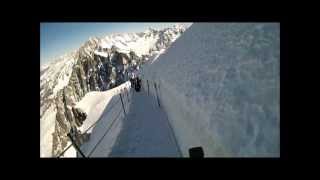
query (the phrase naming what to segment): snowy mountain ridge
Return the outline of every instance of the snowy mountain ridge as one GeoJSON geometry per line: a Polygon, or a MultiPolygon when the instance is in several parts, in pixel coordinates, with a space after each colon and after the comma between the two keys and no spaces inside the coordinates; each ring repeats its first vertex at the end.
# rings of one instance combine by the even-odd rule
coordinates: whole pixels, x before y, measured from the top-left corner
{"type": "Polygon", "coordinates": [[[139,67],[140,64],[158,57],[157,54],[161,53],[185,31],[185,27],[180,25],[160,30],[149,29],[144,32],[138,33],[132,33],[112,34],[101,38],[95,37],[91,37],[77,50],[61,56],[54,61],[40,67],[40,117],[41,139],[40,145],[41,155],[45,157],[58,155],[67,144],[68,140],[66,133],[73,127],[80,128],[85,118],[81,116],[81,110],[74,107],[75,103],[80,101],[89,91],[104,91],[115,87],[126,81],[129,72],[139,67]]]}
{"type": "Polygon", "coordinates": [[[171,28],[166,28],[162,30],[156,30],[151,28],[141,33],[119,33],[108,35],[102,38],[95,37],[91,37],[77,50],[66,54],[61,56],[52,62],[51,62],[40,67],[40,75],[41,87],[45,83],[49,85],[45,85],[51,89],[55,88],[55,93],[60,89],[65,86],[68,81],[69,76],[65,76],[71,73],[73,65],[78,58],[79,54],[81,54],[91,58],[93,58],[93,53],[102,56],[108,56],[104,53],[106,49],[111,49],[114,45],[114,48],[118,50],[116,51],[128,54],[132,50],[139,58],[143,55],[150,56],[154,56],[158,54],[166,48],[179,37],[180,34],[186,30],[185,26],[179,24],[174,26],[171,28]],[[61,78],[64,79],[58,82],[57,78],[61,78]],[[52,80],[50,81],[54,81],[49,83],[46,82],[52,80]],[[68,64],[67,67],[63,65],[68,64]]]}

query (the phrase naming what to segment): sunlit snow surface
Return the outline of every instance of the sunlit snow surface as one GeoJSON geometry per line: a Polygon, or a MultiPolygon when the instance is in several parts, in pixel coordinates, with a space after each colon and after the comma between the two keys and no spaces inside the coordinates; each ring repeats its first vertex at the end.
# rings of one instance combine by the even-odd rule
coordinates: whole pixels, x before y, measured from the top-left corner
{"type": "Polygon", "coordinates": [[[143,67],[143,76],[145,80],[156,82],[160,85],[160,98],[164,108],[168,115],[171,122],[184,156],[188,156],[188,148],[195,146],[203,146],[206,156],[248,157],[280,157],[280,74],[280,35],[279,24],[274,23],[195,23],[165,51],[154,63],[143,67]]]}
{"type": "MultiPolygon", "coordinates": [[[[131,86],[130,82],[129,81],[115,88],[105,91],[97,92],[99,91],[93,91],[88,93],[83,97],[81,101],[78,102],[75,107],[77,107],[83,110],[88,115],[82,126],[80,127],[80,131],[83,132],[99,119],[107,106],[109,104],[112,97],[118,95],[121,91],[125,89],[125,88],[129,90],[131,86]]],[[[88,131],[89,133],[93,130],[92,129],[88,131]]]]}
{"type": "MultiPolygon", "coordinates": [[[[130,51],[134,51],[138,56],[149,54],[149,50],[154,47],[155,44],[159,38],[159,35],[153,35],[152,32],[146,31],[143,33],[150,33],[150,37],[149,35],[143,37],[139,37],[136,33],[129,33],[119,34],[109,35],[104,38],[101,39],[100,47],[105,48],[111,48],[112,46],[113,45],[118,48],[118,52],[129,53],[130,51]]],[[[171,34],[173,38],[173,42],[179,35],[177,34],[176,36],[173,32],[169,31],[168,32],[166,32],[171,34]]]]}
{"type": "MultiPolygon", "coordinates": [[[[86,94],[82,99],[82,100],[77,103],[75,107],[80,109],[87,113],[87,117],[85,121],[84,121],[82,125],[79,129],[82,133],[86,131],[88,133],[92,133],[91,138],[90,136],[90,141],[86,143],[81,147],[87,156],[87,151],[93,149],[95,145],[99,140],[98,138],[101,138],[106,129],[111,122],[111,119],[115,117],[115,112],[112,114],[110,113],[112,109],[116,110],[121,112],[122,108],[121,103],[114,101],[119,99],[119,95],[122,91],[123,94],[125,90],[130,90],[131,86],[130,82],[125,82],[119,86],[109,90],[105,91],[97,92],[99,91],[93,91],[86,94]],[[115,108],[110,109],[113,105],[115,108]],[[100,119],[104,119],[100,121],[100,119]]],[[[66,153],[61,157],[77,157],[77,152],[73,146],[66,151],[66,153]]],[[[112,147],[116,137],[119,133],[119,129],[113,128],[112,132],[114,136],[109,136],[109,146],[112,147]]],[[[125,100],[126,106],[130,105],[129,104],[125,100]]],[[[123,113],[122,115],[119,119],[124,118],[123,113]]],[[[129,98],[125,97],[123,99],[127,100],[129,98]]],[[[108,153],[108,149],[104,152],[108,153]]],[[[68,142],[68,146],[69,144],[72,142],[68,142]]]]}
{"type": "Polygon", "coordinates": [[[134,90],[128,91],[123,91],[122,96],[126,113],[124,114],[119,94],[118,93],[125,88],[130,88],[130,83],[128,82],[114,89],[104,92],[90,92],[76,105],[88,113],[88,117],[80,131],[84,131],[94,123],[97,122],[90,131],[90,139],[80,147],[81,149],[86,156],[87,157],[177,157],[181,156],[177,144],[175,144],[174,135],[169,126],[166,115],[158,105],[154,96],[148,96],[146,91],[136,92],[134,90]]]}
{"type": "Polygon", "coordinates": [[[117,138],[115,145],[112,148],[112,152],[107,156],[112,157],[181,157],[181,154],[179,152],[179,148],[175,142],[174,138],[174,134],[171,129],[166,116],[165,112],[159,107],[157,103],[156,98],[150,95],[148,96],[146,91],[142,91],[140,92],[134,92],[132,96],[132,102],[130,105],[130,109],[127,115],[123,120],[122,124],[123,124],[121,131],[117,138]]]}
{"type": "Polygon", "coordinates": [[[43,69],[48,68],[40,77],[40,86],[44,86],[42,85],[46,83],[48,84],[46,85],[49,89],[53,89],[53,93],[54,95],[61,89],[67,85],[71,76],[72,69],[75,62],[75,60],[72,53],[60,57],[60,58],[53,62],[49,64],[44,65],[39,69],[43,69]]]}
{"type": "Polygon", "coordinates": [[[54,131],[55,126],[56,110],[55,106],[50,106],[43,116],[40,120],[40,156],[43,157],[49,157],[51,156],[52,148],[52,134],[54,131]]]}

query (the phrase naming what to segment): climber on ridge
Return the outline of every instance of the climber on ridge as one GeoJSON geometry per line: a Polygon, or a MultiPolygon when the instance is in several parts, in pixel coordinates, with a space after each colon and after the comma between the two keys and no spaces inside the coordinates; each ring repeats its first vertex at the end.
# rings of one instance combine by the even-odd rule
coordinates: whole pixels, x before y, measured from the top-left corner
{"type": "Polygon", "coordinates": [[[134,70],[131,74],[130,80],[132,88],[133,86],[137,92],[139,92],[141,88],[141,80],[138,75],[138,71],[136,70],[134,70]]]}

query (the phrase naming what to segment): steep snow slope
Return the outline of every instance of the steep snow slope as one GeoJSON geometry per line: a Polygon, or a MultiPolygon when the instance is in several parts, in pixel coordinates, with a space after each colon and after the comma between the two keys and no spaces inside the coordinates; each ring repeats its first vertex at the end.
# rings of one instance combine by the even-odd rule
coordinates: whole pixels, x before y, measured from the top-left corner
{"type": "MultiPolygon", "coordinates": [[[[79,129],[83,133],[88,129],[87,133],[92,133],[93,130],[95,130],[91,136],[88,142],[81,147],[87,155],[89,150],[93,149],[95,145],[108,126],[106,124],[110,123],[112,118],[114,118],[115,113],[109,109],[116,104],[115,110],[122,110],[121,103],[117,102],[119,94],[125,90],[125,89],[130,90],[131,86],[130,82],[126,82],[115,88],[105,91],[100,92],[94,91],[87,93],[84,98],[75,105],[76,108],[80,108],[88,115],[86,120],[79,129]],[[106,120],[96,123],[101,118],[106,120]],[[113,114],[109,113],[112,112],[113,114]]],[[[72,147],[61,157],[76,157],[76,150],[72,147]]],[[[119,130],[113,129],[113,135],[114,139],[119,134],[119,130]]],[[[126,101],[125,102],[128,107],[129,105],[127,101],[126,101]]],[[[124,97],[125,100],[129,98],[124,97]]],[[[71,143],[69,140],[68,145],[71,143]]],[[[109,145],[112,146],[112,144],[109,145]]]]}
{"type": "Polygon", "coordinates": [[[105,48],[111,49],[113,45],[117,48],[119,52],[128,53],[133,50],[140,58],[142,55],[146,55],[157,54],[161,50],[166,48],[180,36],[182,32],[184,32],[187,27],[178,24],[178,25],[171,27],[173,28],[168,28],[161,30],[157,30],[149,28],[149,29],[141,33],[131,33],[113,34],[103,37],[105,38],[98,39],[99,43],[99,47],[100,51],[105,48]]]}
{"type": "Polygon", "coordinates": [[[279,24],[273,23],[216,23],[195,23],[162,54],[154,63],[143,67],[144,84],[147,80],[160,84],[160,100],[169,117],[171,123],[173,127],[184,156],[188,156],[188,148],[195,146],[203,146],[206,156],[249,157],[276,157],[280,155],[280,89],[279,67],[280,61],[280,35],[279,24]]]}
{"type": "Polygon", "coordinates": [[[52,148],[52,137],[51,135],[54,131],[55,125],[55,121],[56,109],[54,106],[50,106],[46,112],[44,113],[43,118],[40,119],[40,154],[41,157],[46,157],[51,156],[52,148]]]}
{"type": "MultiPolygon", "coordinates": [[[[88,111],[88,122],[83,125],[85,127],[81,127],[81,131],[85,130],[94,123],[95,123],[93,127],[89,132],[91,133],[88,141],[81,145],[81,149],[86,157],[107,157],[111,151],[122,128],[123,122],[125,115],[123,111],[119,96],[117,96],[122,90],[123,94],[123,100],[124,106],[127,112],[130,106],[129,100],[131,95],[124,93],[124,89],[130,88],[130,81],[118,87],[110,90],[103,94],[93,96],[89,99],[96,99],[91,102],[93,103],[85,104],[81,102],[77,105],[85,109],[93,109],[90,111],[88,111]],[[98,101],[102,98],[108,102],[105,104],[98,101]]],[[[88,101],[87,99],[83,99],[83,101],[88,101]]]]}
{"type": "MultiPolygon", "coordinates": [[[[67,54],[63,56],[62,56],[52,63],[43,65],[40,69],[41,71],[45,71],[41,74],[40,79],[40,86],[42,87],[49,88],[53,90],[53,95],[57,95],[55,94],[61,89],[68,84],[71,74],[73,66],[75,62],[74,55],[74,51],[73,53],[67,54]]],[[[40,94],[42,95],[41,91],[40,94]]]]}
{"type": "MultiPolygon", "coordinates": [[[[129,81],[115,88],[105,91],[100,92],[96,91],[88,92],[85,96],[81,101],[77,103],[75,107],[78,108],[82,109],[88,115],[86,120],[84,122],[80,128],[80,131],[83,132],[87,129],[100,118],[103,112],[109,103],[112,97],[117,95],[122,91],[125,89],[129,90],[131,87],[131,85],[129,81]]],[[[92,129],[88,131],[89,133],[93,130],[92,129]]]]}
{"type": "MultiPolygon", "coordinates": [[[[107,96],[108,91],[103,94],[100,92],[93,94],[92,92],[88,93],[84,99],[76,105],[83,108],[88,114],[88,123],[90,118],[95,117],[95,120],[90,123],[92,124],[97,122],[92,129],[89,140],[81,146],[81,149],[86,156],[87,157],[179,157],[181,156],[172,131],[168,124],[166,115],[160,107],[159,109],[157,102],[153,96],[148,96],[146,91],[136,92],[133,89],[130,94],[123,93],[123,97],[126,114],[125,116],[118,96],[113,95],[112,98],[103,98],[103,101],[107,100],[107,105],[102,105],[101,100],[102,96],[107,96]],[[98,117],[92,109],[103,109],[98,117]]],[[[122,87],[127,87],[125,83],[122,87]]],[[[83,126],[87,126],[89,125],[84,124],[83,126]]]]}

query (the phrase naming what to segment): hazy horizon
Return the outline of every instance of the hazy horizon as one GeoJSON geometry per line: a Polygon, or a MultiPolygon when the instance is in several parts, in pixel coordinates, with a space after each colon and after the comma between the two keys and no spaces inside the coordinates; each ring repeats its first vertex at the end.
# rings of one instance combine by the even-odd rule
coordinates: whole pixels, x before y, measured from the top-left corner
{"type": "MultiPolygon", "coordinates": [[[[56,59],[58,57],[64,55],[77,49],[91,37],[103,37],[110,34],[119,33],[142,32],[149,28],[160,29],[171,27],[175,24],[178,24],[179,22],[175,23],[40,23],[40,61],[41,65],[49,63],[56,59]]],[[[190,25],[190,23],[182,23],[180,24],[190,25]]]]}

